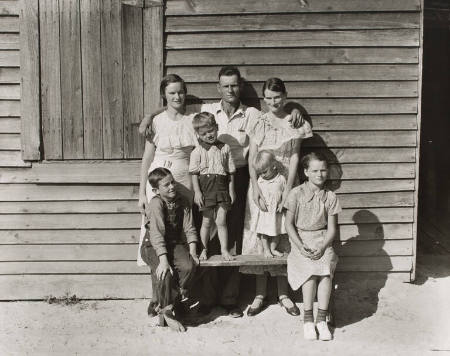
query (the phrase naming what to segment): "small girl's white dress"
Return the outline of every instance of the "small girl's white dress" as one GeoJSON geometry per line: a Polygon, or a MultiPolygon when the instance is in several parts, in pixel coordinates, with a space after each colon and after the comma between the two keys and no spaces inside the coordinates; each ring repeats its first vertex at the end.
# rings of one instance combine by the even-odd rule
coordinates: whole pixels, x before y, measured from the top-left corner
{"type": "MultiPolygon", "coordinates": [[[[334,192],[324,189],[318,191],[314,191],[309,187],[310,182],[306,182],[301,185],[291,190],[285,202],[285,208],[294,215],[294,223],[302,242],[310,248],[316,248],[325,240],[327,232],[328,215],[335,215],[341,212],[341,208],[337,197],[334,192]]],[[[321,276],[333,275],[338,261],[338,257],[334,251],[332,246],[328,246],[321,258],[317,260],[313,260],[303,256],[295,243],[291,241],[291,249],[287,259],[287,268],[288,282],[293,290],[298,290],[312,275],[321,276]]]]}
{"type": "Polygon", "coordinates": [[[277,236],[281,234],[285,234],[286,232],[284,224],[284,214],[277,211],[278,204],[281,202],[283,192],[286,185],[286,178],[282,175],[278,173],[276,176],[271,179],[267,180],[260,177],[258,179],[258,184],[267,205],[267,211],[258,210],[256,218],[254,221],[256,225],[254,229],[258,234],[263,234],[269,236],[277,236]]]}

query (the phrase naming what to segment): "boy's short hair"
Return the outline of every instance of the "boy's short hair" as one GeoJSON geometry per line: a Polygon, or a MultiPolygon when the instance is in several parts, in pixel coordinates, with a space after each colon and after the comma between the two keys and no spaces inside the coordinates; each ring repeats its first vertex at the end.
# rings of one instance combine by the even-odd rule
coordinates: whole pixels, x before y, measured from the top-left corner
{"type": "Polygon", "coordinates": [[[210,113],[206,112],[203,112],[196,114],[193,119],[192,124],[195,131],[198,132],[199,129],[205,127],[218,127],[214,115],[210,113]]]}
{"type": "Polygon", "coordinates": [[[218,77],[219,81],[221,77],[224,76],[231,76],[235,75],[237,76],[239,81],[242,79],[241,74],[238,68],[234,66],[225,66],[221,68],[218,75],[218,77]]]}
{"type": "Polygon", "coordinates": [[[322,153],[318,152],[312,152],[302,157],[301,162],[302,166],[304,169],[308,169],[311,161],[315,160],[323,162],[325,162],[328,168],[328,162],[326,158],[322,153]]]}
{"type": "Polygon", "coordinates": [[[261,174],[261,172],[263,172],[272,164],[277,161],[276,160],[274,154],[269,150],[260,150],[257,154],[254,159],[253,166],[257,175],[261,174]]]}
{"type": "Polygon", "coordinates": [[[150,184],[152,188],[157,189],[159,188],[159,182],[164,178],[170,175],[172,175],[171,171],[165,168],[161,167],[157,168],[156,168],[149,173],[148,178],[149,184],[150,184]]]}

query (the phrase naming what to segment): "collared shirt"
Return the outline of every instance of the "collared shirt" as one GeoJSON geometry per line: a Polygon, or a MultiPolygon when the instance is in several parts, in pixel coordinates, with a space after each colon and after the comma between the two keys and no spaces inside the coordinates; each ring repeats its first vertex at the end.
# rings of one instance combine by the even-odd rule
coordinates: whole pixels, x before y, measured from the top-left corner
{"type": "Polygon", "coordinates": [[[222,142],[218,141],[212,144],[209,144],[199,140],[199,144],[192,152],[190,158],[189,170],[190,174],[201,174],[199,175],[212,174],[225,175],[234,173],[236,169],[230,150],[230,146],[222,142]]]}
{"type": "Polygon", "coordinates": [[[223,109],[222,105],[222,101],[209,104],[204,104],[201,106],[201,110],[213,114],[219,127],[218,134],[218,139],[230,146],[231,154],[236,168],[240,168],[248,165],[247,158],[249,147],[249,138],[248,134],[254,127],[258,121],[261,115],[260,111],[253,107],[249,107],[241,103],[235,113],[229,118],[223,109]]]}
{"type": "Polygon", "coordinates": [[[145,225],[147,229],[150,242],[158,257],[159,256],[167,253],[167,247],[172,245],[196,242],[198,241],[197,233],[193,223],[192,211],[190,205],[185,198],[179,196],[171,203],[164,201],[160,196],[155,196],[150,200],[145,213],[145,225]]]}
{"type": "Polygon", "coordinates": [[[324,189],[316,191],[312,190],[309,185],[309,182],[305,182],[299,186],[292,189],[289,193],[285,203],[285,208],[294,214],[295,227],[300,230],[313,231],[327,228],[328,216],[335,215],[342,211],[337,197],[334,192],[324,189]]]}

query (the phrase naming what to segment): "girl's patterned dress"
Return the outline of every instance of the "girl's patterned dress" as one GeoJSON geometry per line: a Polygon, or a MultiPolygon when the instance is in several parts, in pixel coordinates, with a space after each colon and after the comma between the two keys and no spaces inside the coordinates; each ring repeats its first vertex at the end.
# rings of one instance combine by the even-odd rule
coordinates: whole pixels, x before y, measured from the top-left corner
{"type": "MultiPolygon", "coordinates": [[[[189,161],[191,152],[198,143],[195,134],[192,124],[192,119],[193,115],[185,116],[178,120],[174,120],[169,117],[166,111],[154,116],[151,129],[151,133],[146,139],[156,146],[154,157],[148,171],[149,172],[156,168],[163,167],[170,170],[177,184],[177,189],[179,193],[187,198],[192,202],[193,197],[192,184],[191,178],[189,174],[189,161]]],[[[137,261],[138,265],[142,266],[145,265],[139,253],[145,233],[145,227],[142,222],[141,227],[140,238],[137,261]]],[[[147,180],[146,189],[146,193],[148,201],[154,196],[150,185],[147,180]]]]}
{"type": "MultiPolygon", "coordinates": [[[[279,164],[279,172],[287,180],[288,176],[290,159],[294,151],[296,140],[307,138],[312,136],[312,129],[308,122],[297,129],[291,128],[287,116],[283,119],[277,119],[270,113],[265,113],[260,119],[253,129],[249,134],[250,138],[256,142],[259,150],[265,149],[270,150],[274,153],[275,157],[279,164]]],[[[261,239],[257,235],[256,227],[260,210],[253,201],[252,192],[252,183],[250,182],[247,196],[243,238],[242,255],[261,255],[263,251],[261,239]]],[[[240,268],[240,272],[250,274],[262,274],[267,271],[272,275],[286,275],[286,270],[285,266],[244,266],[240,268]]],[[[287,235],[283,234],[276,249],[281,252],[290,252],[290,245],[287,235]]]]}
{"type": "MultiPolygon", "coordinates": [[[[315,192],[309,187],[310,183],[306,182],[301,185],[291,190],[285,203],[285,208],[294,214],[294,222],[301,240],[310,248],[315,248],[324,241],[326,237],[328,216],[340,213],[342,209],[335,193],[323,189],[319,191],[315,192]]],[[[312,260],[302,255],[295,244],[291,242],[291,250],[287,259],[287,271],[289,284],[293,290],[298,290],[312,275],[323,276],[329,275],[333,276],[338,261],[338,257],[331,246],[327,247],[322,257],[318,260],[312,260]]]]}

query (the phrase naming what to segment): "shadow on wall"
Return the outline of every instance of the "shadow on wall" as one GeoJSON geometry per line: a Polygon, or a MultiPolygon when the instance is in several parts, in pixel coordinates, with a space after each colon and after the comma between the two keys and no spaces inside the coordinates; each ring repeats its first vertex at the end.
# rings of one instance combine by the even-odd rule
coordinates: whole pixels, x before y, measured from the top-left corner
{"type": "MultiPolygon", "coordinates": [[[[341,183],[340,183],[343,173],[341,165],[338,158],[331,148],[330,149],[323,138],[317,132],[313,132],[313,137],[303,140],[301,149],[300,158],[311,152],[319,152],[323,154],[329,164],[329,179],[326,187],[331,190],[335,191],[340,188],[341,183]]],[[[286,105],[287,112],[293,110],[294,108],[300,111],[304,119],[309,122],[314,131],[313,123],[311,117],[305,108],[300,104],[296,102],[288,102],[286,105]]],[[[300,178],[300,182],[303,183],[306,179],[303,168],[299,164],[298,173],[300,178]]]]}
{"type": "Polygon", "coordinates": [[[243,77],[244,81],[244,86],[242,94],[242,101],[245,105],[257,108],[259,110],[261,110],[261,103],[259,97],[263,93],[257,93],[257,92],[253,86],[253,85],[248,82],[243,77]]]}
{"type": "MultiPolygon", "coordinates": [[[[336,155],[333,150],[329,148],[322,137],[318,133],[314,133],[312,138],[305,139],[302,144],[302,148],[301,157],[311,152],[319,152],[324,155],[329,165],[329,178],[326,184],[326,188],[330,190],[335,191],[339,189],[341,185],[341,180],[343,173],[342,167],[336,155]]],[[[302,167],[299,167],[300,173],[300,178],[302,182],[306,180],[303,169],[302,167]]]]}
{"type": "Polygon", "coordinates": [[[357,235],[343,241],[342,242],[340,236],[335,244],[336,251],[340,258],[338,269],[342,271],[360,269],[361,272],[336,273],[334,283],[337,287],[334,293],[334,311],[336,327],[341,327],[358,322],[373,315],[377,311],[379,302],[379,292],[385,286],[388,274],[393,267],[387,253],[383,249],[385,236],[383,226],[376,215],[368,210],[359,210],[353,215],[352,219],[357,229],[357,235]],[[376,273],[362,271],[375,269],[376,273]]]}

